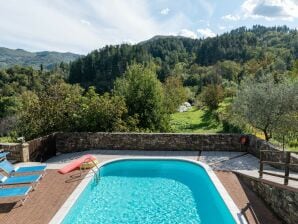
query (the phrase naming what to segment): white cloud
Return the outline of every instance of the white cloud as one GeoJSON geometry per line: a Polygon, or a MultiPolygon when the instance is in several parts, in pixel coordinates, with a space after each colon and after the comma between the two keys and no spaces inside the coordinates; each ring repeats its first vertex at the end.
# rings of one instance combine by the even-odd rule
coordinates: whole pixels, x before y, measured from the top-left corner
{"type": "MultiPolygon", "coordinates": [[[[84,54],[94,49],[102,47],[107,44],[119,44],[124,42],[136,43],[156,35],[165,35],[172,32],[176,34],[180,31],[182,35],[188,36],[195,38],[197,33],[182,31],[185,27],[193,27],[193,21],[188,14],[183,11],[178,11],[166,17],[162,20],[156,16],[156,10],[152,9],[152,0],[87,0],[81,1],[59,0],[28,0],[24,1],[14,0],[0,0],[0,46],[5,46],[11,48],[21,48],[32,51],[50,50],[53,51],[69,51],[84,54]]],[[[213,7],[204,0],[199,0],[211,13],[213,7]]],[[[170,13],[170,8],[163,13],[170,13]]]]}
{"type": "Polygon", "coordinates": [[[293,20],[294,18],[298,18],[298,1],[296,0],[246,0],[242,5],[241,7],[245,17],[254,18],[264,18],[268,20],[280,19],[287,20],[293,20]]]}
{"type": "Polygon", "coordinates": [[[164,15],[168,15],[170,11],[170,9],[169,8],[165,8],[161,10],[160,13],[160,14],[164,15]]]}
{"type": "Polygon", "coordinates": [[[221,17],[221,19],[226,20],[235,21],[240,20],[240,16],[236,15],[227,14],[227,15],[221,17]]]}
{"type": "Polygon", "coordinates": [[[228,28],[225,26],[219,26],[217,27],[221,30],[226,30],[228,28]]]}
{"type": "Polygon", "coordinates": [[[197,29],[197,31],[200,35],[201,36],[205,38],[210,37],[215,37],[216,35],[211,29],[207,28],[203,29],[197,29]]]}
{"type": "Polygon", "coordinates": [[[198,38],[197,37],[196,33],[190,30],[186,29],[182,29],[178,34],[178,36],[182,36],[187,37],[194,39],[198,38]]]}
{"type": "Polygon", "coordinates": [[[88,21],[83,19],[80,20],[81,23],[86,25],[89,26],[92,24],[88,21]]]}
{"type": "Polygon", "coordinates": [[[68,0],[46,0],[42,1],[32,0],[23,1],[13,0],[8,1],[4,0],[0,0],[0,45],[13,48],[22,48],[33,51],[47,50],[56,51],[70,51],[80,53],[85,53],[108,44],[118,44],[129,39],[135,43],[142,40],[150,38],[157,34],[162,34],[174,30],[180,30],[182,27],[175,29],[175,23],[166,20],[168,26],[164,27],[165,22],[159,22],[154,19],[151,14],[146,0],[126,0],[125,2],[121,0],[106,0],[96,1],[90,0],[69,2],[68,0]]]}

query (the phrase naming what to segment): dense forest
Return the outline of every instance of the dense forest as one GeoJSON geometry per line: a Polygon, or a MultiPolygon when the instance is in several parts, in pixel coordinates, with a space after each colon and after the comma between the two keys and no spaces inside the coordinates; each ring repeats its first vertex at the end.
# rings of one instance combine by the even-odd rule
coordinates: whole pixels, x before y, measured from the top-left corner
{"type": "Polygon", "coordinates": [[[172,131],[169,122],[170,116],[183,102],[188,101],[197,107],[208,110],[224,127],[224,132],[249,132],[252,128],[261,131],[267,140],[274,138],[278,140],[287,136],[294,144],[298,144],[297,139],[298,103],[298,31],[284,27],[266,27],[257,25],[249,29],[242,27],[212,38],[200,39],[168,36],[158,36],[134,45],[125,44],[114,46],[107,46],[80,57],[69,63],[56,64],[51,70],[44,69],[42,63],[38,68],[15,66],[0,70],[0,135],[18,136],[22,135],[29,139],[56,131],[128,131],[157,132],[172,131]]]}
{"type": "MultiPolygon", "coordinates": [[[[215,73],[222,69],[224,73],[228,73],[231,71],[224,71],[228,65],[235,66],[231,68],[237,77],[228,77],[231,78],[240,78],[248,74],[265,72],[265,70],[273,70],[280,73],[290,70],[298,56],[298,34],[297,30],[290,30],[287,26],[267,28],[262,26],[255,26],[251,29],[241,27],[230,32],[213,38],[201,39],[193,39],[181,37],[159,37],[134,45],[129,45],[125,44],[116,46],[108,46],[92,52],[86,56],[79,59],[71,63],[69,77],[69,83],[79,83],[85,88],[91,85],[96,85],[97,90],[101,92],[110,91],[113,87],[113,83],[115,79],[123,74],[130,63],[147,63],[154,62],[158,68],[157,70],[158,78],[163,81],[166,77],[171,75],[179,70],[184,73],[185,84],[189,84],[197,81],[199,73],[210,73],[209,77],[204,77],[204,83],[218,77],[212,77],[212,70],[216,70],[215,73]]],[[[218,74],[223,78],[226,74],[218,74]]]]}

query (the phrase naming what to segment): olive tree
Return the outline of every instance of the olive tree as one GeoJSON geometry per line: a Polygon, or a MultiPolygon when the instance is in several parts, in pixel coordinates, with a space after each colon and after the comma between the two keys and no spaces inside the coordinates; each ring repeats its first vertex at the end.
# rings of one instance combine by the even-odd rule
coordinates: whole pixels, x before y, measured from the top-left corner
{"type": "Polygon", "coordinates": [[[257,79],[248,79],[243,81],[235,99],[234,100],[232,107],[234,114],[238,119],[236,120],[240,123],[245,123],[262,131],[267,141],[271,138],[274,132],[280,132],[287,129],[297,130],[294,120],[298,117],[293,115],[297,113],[298,107],[298,94],[297,81],[284,79],[277,82],[271,75],[266,75],[257,79]]]}

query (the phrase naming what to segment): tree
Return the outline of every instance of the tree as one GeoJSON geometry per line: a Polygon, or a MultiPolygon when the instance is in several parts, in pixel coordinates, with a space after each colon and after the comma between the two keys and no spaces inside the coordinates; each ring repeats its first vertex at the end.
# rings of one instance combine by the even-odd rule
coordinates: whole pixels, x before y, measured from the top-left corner
{"type": "Polygon", "coordinates": [[[136,130],[137,120],[127,115],[127,110],[125,102],[123,97],[119,96],[113,95],[106,93],[102,95],[97,94],[94,87],[90,87],[86,93],[83,98],[83,101],[81,105],[82,111],[81,109],[80,115],[81,119],[79,119],[78,130],[91,131],[110,131],[108,132],[117,131],[127,131],[136,130]]]}
{"type": "Polygon", "coordinates": [[[223,78],[227,80],[237,82],[238,78],[238,76],[241,70],[240,65],[233,61],[229,61],[227,59],[226,61],[218,62],[215,66],[216,73],[220,75],[223,78]]]}
{"type": "Polygon", "coordinates": [[[36,93],[28,91],[23,93],[21,97],[23,104],[21,112],[19,115],[18,124],[18,133],[30,139],[30,138],[59,131],[69,131],[76,127],[78,115],[80,113],[82,96],[83,89],[77,85],[70,85],[62,82],[53,85],[43,91],[36,93]]]}
{"type": "Polygon", "coordinates": [[[124,98],[120,96],[114,96],[106,93],[102,95],[97,94],[94,87],[90,87],[87,92],[83,95],[83,89],[77,85],[72,85],[62,82],[51,86],[48,89],[36,94],[34,92],[28,91],[24,92],[21,97],[23,103],[21,111],[18,115],[18,127],[17,132],[29,139],[42,135],[44,135],[59,131],[110,131],[125,131],[136,130],[137,122],[134,118],[127,115],[127,109],[125,103],[124,98]]]}
{"type": "Polygon", "coordinates": [[[164,103],[164,95],[161,82],[157,78],[156,73],[152,65],[147,67],[143,65],[137,64],[132,64],[127,70],[122,78],[118,78],[115,83],[114,91],[115,95],[124,97],[128,110],[128,115],[135,117],[137,117],[139,121],[138,125],[141,129],[145,130],[154,131],[165,131],[168,129],[169,119],[164,103]]]}
{"type": "Polygon", "coordinates": [[[224,99],[224,90],[221,85],[207,85],[207,86],[203,88],[202,92],[199,97],[203,104],[209,108],[210,110],[214,110],[218,108],[219,103],[224,99]]]}
{"type": "MultiPolygon", "coordinates": [[[[295,82],[287,80],[282,80],[277,83],[271,75],[267,75],[256,79],[249,79],[244,81],[241,86],[233,103],[233,110],[235,115],[239,118],[238,122],[242,123],[246,123],[262,131],[267,141],[271,138],[273,133],[283,127],[286,128],[290,128],[285,126],[285,122],[289,116],[295,119],[291,115],[298,112],[298,94],[297,81],[295,82]]],[[[297,129],[296,125],[295,129],[297,129]]]]}
{"type": "Polygon", "coordinates": [[[175,112],[181,104],[187,100],[187,94],[186,90],[183,86],[182,80],[180,77],[176,76],[171,76],[166,79],[164,84],[165,100],[165,105],[168,112],[171,113],[175,112]]]}

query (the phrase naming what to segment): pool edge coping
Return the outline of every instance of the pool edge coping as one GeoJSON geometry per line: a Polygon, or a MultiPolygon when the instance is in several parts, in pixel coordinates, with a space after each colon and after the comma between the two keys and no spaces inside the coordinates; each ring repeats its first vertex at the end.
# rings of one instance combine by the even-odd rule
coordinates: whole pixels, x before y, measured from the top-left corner
{"type": "MultiPolygon", "coordinates": [[[[128,160],[178,160],[192,163],[203,167],[206,172],[211,180],[222,199],[229,210],[236,223],[243,224],[248,224],[244,216],[240,211],[231,197],[212,169],[209,165],[202,162],[184,158],[174,157],[169,158],[167,157],[143,157],[139,157],[129,158],[125,157],[113,159],[102,162],[98,164],[98,169],[105,165],[111,163],[119,161],[128,160]]],[[[88,173],[80,183],[66,200],[64,203],[55,214],[49,223],[50,224],[60,224],[64,219],[83,191],[89,183],[94,177],[94,173],[91,169],[88,173]]]]}

